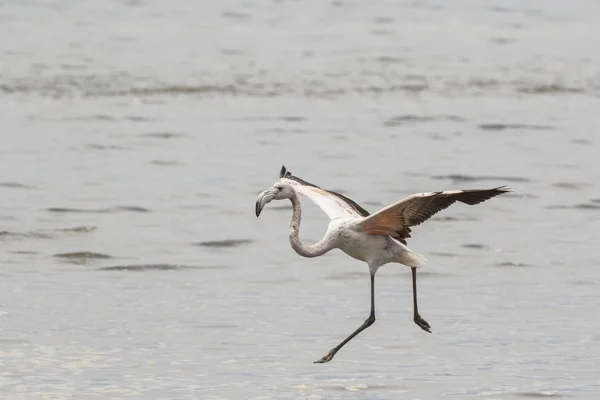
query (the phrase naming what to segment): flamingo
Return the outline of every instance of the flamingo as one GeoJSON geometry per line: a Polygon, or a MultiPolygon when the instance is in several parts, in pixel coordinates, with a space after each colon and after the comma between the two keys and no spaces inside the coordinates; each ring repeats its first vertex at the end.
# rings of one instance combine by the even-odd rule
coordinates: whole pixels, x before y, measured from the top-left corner
{"type": "Polygon", "coordinates": [[[410,267],[412,272],[413,314],[414,323],[427,332],[431,333],[431,326],[418,312],[416,274],[417,268],[422,267],[426,260],[424,256],[414,252],[407,247],[407,238],[411,237],[411,227],[421,224],[438,212],[448,207],[457,201],[470,205],[474,205],[510,191],[505,185],[490,189],[458,190],[431,192],[414,194],[387,206],[372,214],[352,200],[339,193],[323,189],[296,176],[282,166],[280,173],[280,179],[258,196],[255,207],[255,213],[258,218],[266,204],[274,200],[290,199],[293,209],[292,218],[290,223],[289,240],[292,248],[301,256],[311,258],[320,256],[336,248],[356,259],[366,262],[370,273],[370,314],[363,324],[315,363],[326,363],[332,360],[338,351],[356,336],[375,322],[375,276],[378,269],[387,263],[399,263],[410,267]],[[321,240],[311,245],[304,244],[299,237],[299,229],[301,221],[301,206],[298,193],[307,197],[315,203],[329,216],[330,220],[327,231],[321,240]]]}

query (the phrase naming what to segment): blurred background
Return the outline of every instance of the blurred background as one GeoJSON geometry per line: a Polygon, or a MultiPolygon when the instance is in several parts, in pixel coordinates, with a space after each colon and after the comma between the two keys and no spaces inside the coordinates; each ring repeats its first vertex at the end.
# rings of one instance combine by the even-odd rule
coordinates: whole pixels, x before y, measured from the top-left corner
{"type": "MultiPolygon", "coordinates": [[[[0,393],[1,399],[308,399],[571,398],[596,399],[600,393],[600,338],[598,317],[600,294],[598,129],[600,122],[600,3],[593,1],[410,1],[308,0],[304,1],[6,0],[0,4],[0,393]],[[368,266],[336,250],[316,259],[303,259],[291,250],[287,237],[291,209],[288,202],[272,202],[257,220],[253,212],[257,194],[277,180],[281,164],[306,181],[344,193],[372,212],[413,192],[509,185],[514,192],[474,207],[455,205],[415,229],[408,246],[429,259],[419,274],[419,309],[434,331],[429,335],[412,323],[410,268],[391,264],[379,270],[376,282],[377,323],[352,341],[329,364],[312,364],[369,316],[368,266]]],[[[327,226],[327,215],[305,199],[301,237],[307,242],[319,241],[327,226]]]]}

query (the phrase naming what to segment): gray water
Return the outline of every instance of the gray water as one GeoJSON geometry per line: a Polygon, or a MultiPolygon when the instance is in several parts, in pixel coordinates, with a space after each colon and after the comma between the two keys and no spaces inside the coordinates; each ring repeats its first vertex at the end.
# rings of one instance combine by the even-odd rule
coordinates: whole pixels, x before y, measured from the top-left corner
{"type": "MultiPolygon", "coordinates": [[[[598,2],[436,1],[114,1],[100,2],[8,0],[0,5],[0,399],[414,399],[597,398],[600,394],[600,255],[597,242],[600,232],[600,74],[600,35],[598,2]],[[372,212],[413,192],[509,185],[514,192],[477,206],[454,205],[415,229],[409,247],[429,258],[419,275],[420,314],[433,326],[430,335],[412,323],[410,269],[391,264],[379,270],[376,282],[377,323],[353,340],[328,364],[312,364],[365,320],[369,309],[367,266],[336,250],[318,259],[301,259],[288,245],[289,204],[270,203],[258,220],[253,213],[257,194],[276,181],[282,163],[296,175],[326,188],[341,191],[372,212]]],[[[319,239],[327,227],[327,216],[306,200],[301,237],[309,243],[319,239]]]]}

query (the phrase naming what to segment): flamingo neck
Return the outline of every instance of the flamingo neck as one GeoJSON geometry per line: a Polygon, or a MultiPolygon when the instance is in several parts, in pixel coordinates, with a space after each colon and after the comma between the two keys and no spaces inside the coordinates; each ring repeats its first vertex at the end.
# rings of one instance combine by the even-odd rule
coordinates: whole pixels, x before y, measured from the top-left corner
{"type": "Polygon", "coordinates": [[[301,205],[297,195],[295,192],[290,198],[293,209],[292,219],[290,223],[290,229],[289,238],[291,246],[300,256],[311,258],[320,256],[330,251],[333,247],[331,239],[327,233],[320,241],[313,245],[305,245],[301,240],[299,234],[299,229],[301,221],[301,205]]]}

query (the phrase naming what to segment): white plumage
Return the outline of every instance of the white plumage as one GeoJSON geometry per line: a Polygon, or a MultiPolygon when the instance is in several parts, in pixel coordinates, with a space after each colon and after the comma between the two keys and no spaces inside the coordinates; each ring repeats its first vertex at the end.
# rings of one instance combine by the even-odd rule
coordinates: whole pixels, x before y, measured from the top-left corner
{"type": "Polygon", "coordinates": [[[374,289],[374,278],[378,268],[385,264],[394,262],[409,266],[412,270],[414,322],[425,331],[431,332],[430,325],[418,314],[416,283],[416,268],[422,266],[425,261],[423,256],[412,251],[406,245],[406,239],[410,237],[411,227],[422,223],[436,213],[457,201],[473,205],[509,191],[506,187],[478,190],[458,190],[413,194],[372,214],[350,199],[339,193],[323,189],[293,175],[283,165],[280,173],[280,180],[259,195],[256,204],[256,212],[257,218],[266,204],[273,200],[289,199],[292,203],[293,209],[289,238],[292,248],[300,255],[306,257],[318,257],[337,247],[353,258],[366,262],[369,267],[371,282],[371,313],[365,322],[347,338],[315,363],[329,362],[344,345],[363,330],[375,322],[374,289]],[[306,245],[299,239],[299,228],[301,220],[301,206],[297,193],[304,195],[317,204],[330,218],[329,226],[323,238],[314,245],[306,245]]]}
{"type": "Polygon", "coordinates": [[[304,185],[297,180],[294,180],[287,177],[282,177],[279,182],[291,185],[296,192],[306,196],[320,207],[328,216],[331,220],[342,217],[361,217],[360,213],[339,197],[331,194],[332,193],[315,186],[304,185]]]}

